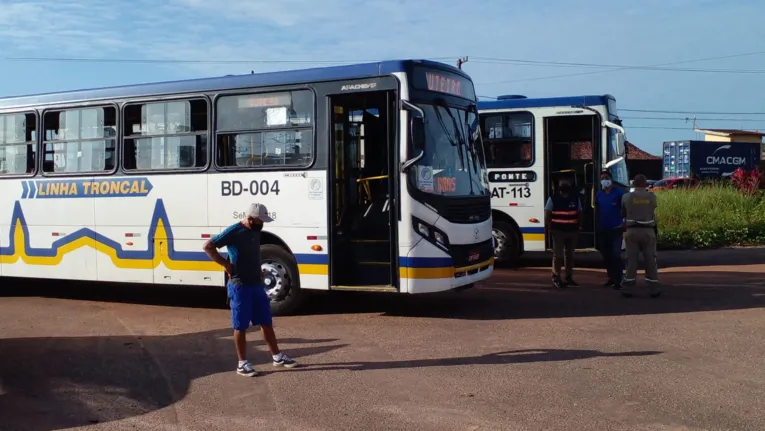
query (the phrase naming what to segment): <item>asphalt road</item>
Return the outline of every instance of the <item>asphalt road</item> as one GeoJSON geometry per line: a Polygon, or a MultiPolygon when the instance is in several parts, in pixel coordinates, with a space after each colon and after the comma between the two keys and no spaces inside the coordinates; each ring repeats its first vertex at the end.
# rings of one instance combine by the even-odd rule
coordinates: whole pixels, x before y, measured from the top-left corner
{"type": "Polygon", "coordinates": [[[251,356],[262,376],[247,379],[234,374],[236,364],[223,291],[4,281],[0,305],[0,430],[41,431],[68,429],[123,430],[513,430],[765,430],[765,274],[765,266],[748,252],[726,259],[733,251],[706,257],[719,266],[704,266],[687,254],[662,260],[665,296],[651,300],[644,291],[630,300],[599,286],[603,275],[594,269],[577,273],[582,287],[557,292],[549,287],[549,269],[498,269],[490,281],[470,291],[419,297],[379,294],[321,295],[299,316],[277,318],[276,327],[283,351],[298,358],[303,366],[292,370],[274,369],[258,333],[250,335],[251,356]]]}

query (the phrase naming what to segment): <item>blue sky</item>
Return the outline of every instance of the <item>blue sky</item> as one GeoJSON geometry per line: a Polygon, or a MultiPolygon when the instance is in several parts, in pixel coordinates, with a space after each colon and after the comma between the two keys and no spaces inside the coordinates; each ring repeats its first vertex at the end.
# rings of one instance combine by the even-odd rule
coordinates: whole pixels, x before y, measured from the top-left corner
{"type": "MultiPolygon", "coordinates": [[[[149,59],[359,61],[398,58],[448,58],[451,63],[460,55],[472,58],[463,68],[474,78],[479,95],[521,94],[534,97],[613,93],[620,108],[702,112],[765,112],[765,54],[676,65],[675,68],[761,70],[756,73],[713,73],[599,68],[490,62],[484,58],[645,66],[760,51],[765,51],[765,2],[753,0],[610,0],[492,0],[470,1],[338,0],[167,0],[161,1],[31,0],[0,0],[0,58],[0,96],[230,74],[308,67],[321,64],[147,64],[9,61],[7,57],[67,57],[149,59]],[[601,72],[555,78],[550,77],[596,71],[601,72]]],[[[696,136],[680,114],[620,112],[628,129],[628,140],[651,152],[657,153],[663,140],[692,139],[696,136]],[[682,120],[646,120],[633,117],[664,117],[682,120]]],[[[735,121],[699,121],[699,127],[765,129],[765,116],[721,115],[697,116],[735,121]]]]}

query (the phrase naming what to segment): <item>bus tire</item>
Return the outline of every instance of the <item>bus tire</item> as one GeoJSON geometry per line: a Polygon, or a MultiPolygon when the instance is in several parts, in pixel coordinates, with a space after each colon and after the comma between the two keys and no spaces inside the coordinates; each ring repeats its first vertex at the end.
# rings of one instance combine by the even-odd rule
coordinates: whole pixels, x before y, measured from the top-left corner
{"type": "Polygon", "coordinates": [[[271,244],[261,246],[261,270],[265,271],[264,276],[264,283],[271,302],[271,310],[273,315],[280,316],[292,314],[302,305],[307,295],[301,288],[297,263],[293,255],[283,247],[271,244]]]}
{"type": "Polygon", "coordinates": [[[520,257],[520,239],[517,231],[514,226],[509,223],[495,220],[493,223],[492,231],[495,243],[495,260],[497,264],[511,266],[516,265],[520,257]]]}

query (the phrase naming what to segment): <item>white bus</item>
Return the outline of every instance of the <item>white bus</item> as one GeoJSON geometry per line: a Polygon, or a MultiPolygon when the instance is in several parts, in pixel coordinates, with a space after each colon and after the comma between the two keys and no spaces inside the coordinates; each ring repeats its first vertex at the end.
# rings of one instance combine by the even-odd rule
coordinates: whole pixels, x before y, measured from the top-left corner
{"type": "Polygon", "coordinates": [[[524,251],[545,251],[551,249],[551,239],[544,230],[544,205],[560,177],[569,177],[580,195],[585,215],[585,222],[577,249],[593,249],[596,244],[596,216],[594,210],[594,195],[600,190],[599,173],[606,168],[610,171],[618,187],[627,188],[629,183],[626,161],[625,132],[617,115],[615,98],[610,95],[594,95],[532,99],[517,95],[506,95],[490,101],[479,101],[478,106],[492,194],[493,234],[495,238],[495,260],[512,265],[524,251]]]}
{"type": "Polygon", "coordinates": [[[493,273],[493,256],[489,186],[478,123],[474,85],[467,74],[451,66],[427,61],[408,60],[96,89],[0,99],[0,221],[0,276],[134,283],[225,286],[225,272],[201,251],[205,241],[237,221],[252,202],[265,203],[274,221],[264,228],[261,263],[275,314],[292,313],[310,290],[373,290],[416,294],[468,287],[493,273]]]}

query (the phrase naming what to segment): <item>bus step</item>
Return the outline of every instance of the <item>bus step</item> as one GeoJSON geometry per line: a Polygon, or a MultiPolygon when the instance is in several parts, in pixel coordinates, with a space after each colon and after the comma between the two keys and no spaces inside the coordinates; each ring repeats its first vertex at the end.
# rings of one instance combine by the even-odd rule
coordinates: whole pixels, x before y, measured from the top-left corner
{"type": "Polygon", "coordinates": [[[367,285],[363,286],[331,286],[330,290],[351,291],[363,291],[386,292],[398,292],[398,289],[396,287],[388,285],[367,285]]]}
{"type": "Polygon", "coordinates": [[[382,260],[371,259],[358,262],[352,268],[353,280],[352,284],[376,286],[383,285],[389,285],[393,284],[392,279],[392,271],[390,263],[382,260]]]}

